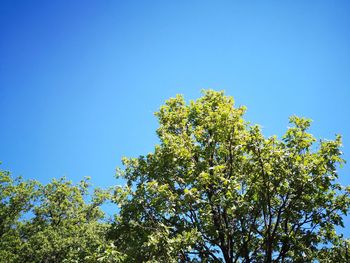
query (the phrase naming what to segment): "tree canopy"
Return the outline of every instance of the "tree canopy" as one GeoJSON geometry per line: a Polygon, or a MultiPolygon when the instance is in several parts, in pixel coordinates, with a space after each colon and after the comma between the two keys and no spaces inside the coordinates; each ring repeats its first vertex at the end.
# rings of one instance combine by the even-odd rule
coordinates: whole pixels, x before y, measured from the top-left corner
{"type": "Polygon", "coordinates": [[[117,217],[110,234],[115,240],[115,244],[126,254],[128,262],[150,261],[156,262],[311,262],[319,257],[319,252],[328,245],[339,242],[340,236],[335,233],[335,226],[343,226],[342,215],[346,214],[349,208],[349,188],[344,188],[336,182],[338,176],[337,169],[345,162],[341,157],[341,136],[329,141],[323,140],[316,144],[316,140],[308,131],[311,120],[294,116],[290,118],[291,125],[281,139],[274,136],[265,138],[259,126],[250,124],[243,119],[245,107],[234,107],[234,100],[223,93],[209,90],[204,92],[203,97],[187,104],[181,95],[167,101],[156,114],[159,121],[159,127],[157,131],[160,141],[153,152],[145,156],[124,159],[125,171],[119,175],[127,180],[127,188],[117,190],[115,201],[121,205],[120,213],[117,217]]]}
{"type": "Polygon", "coordinates": [[[108,193],[99,189],[91,196],[88,192],[88,180],[83,180],[77,186],[63,178],[58,180],[54,179],[46,186],[34,181],[25,181],[21,178],[12,178],[8,172],[0,171],[0,178],[1,199],[0,214],[1,231],[0,252],[0,262],[12,263],[45,263],[78,262],[119,262],[119,253],[115,253],[114,260],[105,260],[112,248],[104,237],[109,225],[102,221],[103,213],[100,207],[107,197],[108,193]]]}
{"type": "Polygon", "coordinates": [[[0,262],[28,262],[39,263],[54,262],[215,262],[344,262],[349,261],[349,241],[335,230],[343,226],[343,218],[350,209],[350,187],[341,186],[338,181],[338,170],[343,164],[341,148],[341,138],[338,134],[333,140],[317,140],[309,131],[311,120],[294,116],[290,117],[290,126],[281,138],[276,136],[266,137],[258,125],[252,125],[243,118],[245,107],[235,107],[233,98],[221,92],[207,90],[198,100],[188,103],[179,95],[168,100],[156,114],[160,124],[157,130],[159,142],[151,153],[135,158],[123,158],[124,169],[118,169],[118,177],[124,180],[125,186],[103,190],[96,188],[92,194],[87,179],[75,184],[63,178],[54,179],[45,186],[35,181],[12,177],[9,172],[0,171],[0,262]],[[111,201],[119,206],[112,220],[107,220],[100,206],[106,201],[111,201]]]}

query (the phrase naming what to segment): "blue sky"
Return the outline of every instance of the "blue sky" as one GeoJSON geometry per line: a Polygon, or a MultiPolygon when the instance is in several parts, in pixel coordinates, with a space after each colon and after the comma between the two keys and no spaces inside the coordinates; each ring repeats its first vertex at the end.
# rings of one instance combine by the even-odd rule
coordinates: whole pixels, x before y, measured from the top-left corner
{"type": "MultiPolygon", "coordinates": [[[[350,161],[350,108],[348,104],[350,97],[350,5],[347,1],[135,1],[9,1],[0,1],[0,110],[1,114],[0,153],[1,167],[26,178],[35,178],[45,183],[54,177],[66,176],[76,181],[85,176],[91,176],[94,185],[105,186],[115,184],[114,174],[122,156],[136,156],[150,152],[157,141],[155,133],[157,122],[153,114],[166,99],[180,93],[188,99],[199,98],[201,89],[224,90],[235,98],[237,105],[247,105],[246,119],[262,125],[265,135],[282,135],[288,125],[288,116],[295,114],[314,119],[312,132],[316,137],[332,139],[336,133],[344,135],[344,158],[350,161]]],[[[348,164],[340,172],[342,184],[350,184],[348,164]]]]}

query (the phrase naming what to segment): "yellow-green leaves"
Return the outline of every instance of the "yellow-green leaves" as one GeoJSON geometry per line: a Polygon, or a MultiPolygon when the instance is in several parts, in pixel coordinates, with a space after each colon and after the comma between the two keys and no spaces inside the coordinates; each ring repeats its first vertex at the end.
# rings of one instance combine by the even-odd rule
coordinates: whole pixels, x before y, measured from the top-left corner
{"type": "Polygon", "coordinates": [[[292,116],[291,118],[290,116],[290,123],[295,125],[294,126],[294,127],[289,128],[283,138],[288,146],[288,147],[293,148],[294,148],[298,151],[307,150],[309,150],[312,145],[316,140],[313,136],[312,134],[307,133],[307,129],[310,127],[311,121],[310,119],[302,118],[300,118],[296,116],[292,116]]]}
{"type": "Polygon", "coordinates": [[[120,196],[124,196],[119,217],[112,230],[115,242],[126,256],[125,262],[137,262],[141,260],[148,262],[238,262],[310,262],[318,257],[319,250],[327,244],[335,242],[338,237],[335,231],[335,226],[343,226],[342,215],[348,212],[350,204],[349,193],[336,183],[337,169],[342,162],[340,136],[332,141],[323,141],[317,147],[315,138],[308,131],[312,120],[294,116],[289,119],[293,126],[288,129],[280,141],[277,136],[266,138],[258,125],[249,125],[243,118],[245,107],[235,108],[233,98],[225,96],[223,92],[204,91],[202,97],[187,104],[181,95],[167,101],[156,114],[160,125],[157,131],[160,139],[160,145],[156,146],[154,152],[145,157],[124,160],[125,168],[122,176],[128,180],[130,194],[126,196],[120,191],[120,196]]]}

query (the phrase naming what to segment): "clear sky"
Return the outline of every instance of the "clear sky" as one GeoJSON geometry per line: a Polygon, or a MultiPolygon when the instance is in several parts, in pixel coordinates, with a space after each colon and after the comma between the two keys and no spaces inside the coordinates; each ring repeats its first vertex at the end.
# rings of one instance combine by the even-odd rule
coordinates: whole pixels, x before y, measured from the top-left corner
{"type": "MultiPolygon", "coordinates": [[[[235,98],[238,105],[247,105],[246,119],[262,125],[265,135],[282,135],[288,125],[288,116],[295,114],[314,119],[312,132],[316,137],[332,139],[337,132],[344,137],[344,157],[350,162],[350,48],[350,1],[203,1],[186,0],[182,1],[62,1],[30,1],[2,0],[0,4],[0,153],[1,167],[26,178],[35,178],[45,183],[54,177],[66,176],[76,181],[85,176],[91,176],[94,185],[107,186],[115,184],[114,174],[122,156],[136,156],[150,152],[157,141],[155,133],[157,122],[153,114],[166,99],[180,93],[188,99],[199,98],[201,89],[224,90],[235,98]]],[[[350,170],[348,164],[340,172],[342,184],[350,184],[350,170]]]]}

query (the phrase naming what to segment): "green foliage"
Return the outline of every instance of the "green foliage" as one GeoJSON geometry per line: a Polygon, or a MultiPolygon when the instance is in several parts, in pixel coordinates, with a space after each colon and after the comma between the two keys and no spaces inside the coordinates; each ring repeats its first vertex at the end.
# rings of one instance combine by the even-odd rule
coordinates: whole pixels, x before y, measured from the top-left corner
{"type": "Polygon", "coordinates": [[[0,262],[33,263],[48,262],[52,263],[65,262],[119,262],[104,259],[111,249],[106,245],[105,235],[108,225],[102,222],[103,216],[100,206],[108,196],[107,192],[97,189],[91,198],[88,193],[88,180],[83,180],[77,186],[63,178],[55,180],[45,186],[31,181],[25,183],[20,179],[11,179],[9,173],[1,172],[1,207],[0,212],[3,231],[0,246],[0,262]],[[19,220],[22,213],[27,213],[27,218],[19,220]]]}
{"type": "Polygon", "coordinates": [[[291,126],[282,138],[273,137],[265,138],[258,126],[249,125],[242,117],[245,111],[244,107],[235,108],[233,98],[225,96],[222,92],[204,91],[204,97],[186,104],[182,96],[178,96],[167,101],[156,114],[160,125],[157,131],[160,141],[153,153],[137,158],[125,158],[123,161],[126,168],[119,176],[127,180],[127,185],[124,189],[118,188],[115,193],[114,201],[120,205],[120,213],[117,217],[108,235],[125,255],[125,262],[311,262],[319,257],[319,253],[330,244],[335,244],[339,238],[335,231],[335,226],[343,226],[342,216],[348,212],[350,203],[349,191],[336,182],[338,176],[337,169],[344,161],[341,157],[341,139],[339,135],[333,141],[321,141],[318,145],[315,138],[307,131],[312,121],[294,116],[290,118],[291,126]]]}
{"type": "Polygon", "coordinates": [[[8,171],[0,171],[0,262],[18,262],[17,248],[21,245],[20,235],[18,231],[19,220],[33,207],[33,201],[36,196],[37,183],[33,181],[23,181],[21,177],[13,179],[8,171]]]}
{"type": "Polygon", "coordinates": [[[345,240],[339,239],[335,241],[332,247],[328,247],[322,248],[322,249],[319,254],[318,257],[319,262],[327,263],[340,262],[350,262],[350,240],[345,240]]]}
{"type": "Polygon", "coordinates": [[[335,232],[337,226],[343,227],[343,217],[350,209],[350,187],[346,188],[337,183],[338,174],[337,170],[344,162],[341,151],[341,137],[337,136],[333,141],[322,140],[318,142],[309,132],[311,120],[294,116],[289,119],[291,125],[281,139],[274,136],[266,138],[258,126],[249,124],[243,118],[245,107],[234,107],[234,99],[219,92],[209,90],[199,99],[186,104],[181,95],[167,101],[156,114],[160,124],[157,131],[160,141],[152,153],[136,158],[123,158],[125,170],[118,170],[118,175],[126,181],[126,187],[115,187],[114,191],[97,189],[91,195],[87,178],[76,185],[64,178],[53,180],[47,185],[12,177],[8,172],[0,171],[0,263],[64,263],[173,262],[349,262],[349,242],[335,232]],[[119,205],[119,209],[113,222],[107,222],[100,207],[107,199],[119,205]]]}
{"type": "Polygon", "coordinates": [[[26,241],[21,250],[22,254],[23,262],[84,262],[85,257],[90,255],[103,243],[104,226],[98,222],[104,216],[99,207],[104,198],[93,198],[91,203],[87,203],[83,200],[87,198],[88,185],[86,180],[82,181],[76,186],[64,179],[55,180],[39,189],[40,194],[36,205],[33,210],[34,214],[33,218],[22,225],[21,230],[23,236],[26,241]]]}

